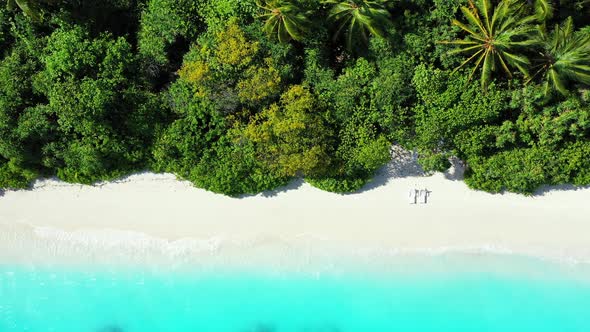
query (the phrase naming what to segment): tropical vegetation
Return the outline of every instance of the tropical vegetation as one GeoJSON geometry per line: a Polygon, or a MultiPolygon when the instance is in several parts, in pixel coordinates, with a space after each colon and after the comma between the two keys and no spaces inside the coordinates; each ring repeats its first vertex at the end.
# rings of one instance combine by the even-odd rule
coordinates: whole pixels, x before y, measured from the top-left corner
{"type": "Polygon", "coordinates": [[[446,171],[454,158],[466,165],[465,182],[473,188],[493,192],[510,191],[531,194],[542,185],[557,184],[590,185],[590,3],[586,0],[90,0],[7,0],[0,13],[0,188],[28,188],[38,177],[57,177],[65,181],[92,184],[141,171],[170,172],[208,190],[234,196],[253,194],[281,186],[298,177],[321,189],[342,193],[360,191],[392,157],[391,148],[395,144],[416,152],[422,168],[427,172],[446,171]]]}
{"type": "Polygon", "coordinates": [[[305,32],[310,25],[310,21],[307,16],[297,4],[293,2],[282,0],[259,0],[257,3],[258,7],[266,11],[260,16],[266,18],[264,29],[268,34],[276,34],[277,38],[280,42],[286,42],[292,39],[298,41],[302,40],[305,32]]]}
{"type": "Polygon", "coordinates": [[[345,1],[337,0],[328,0],[324,2],[332,6],[329,12],[329,19],[334,21],[335,25],[335,37],[339,37],[341,34],[345,34],[346,45],[350,51],[355,43],[360,41],[366,44],[370,35],[385,37],[387,28],[391,23],[389,11],[385,8],[386,0],[349,0],[345,1]]]}
{"type": "Polygon", "coordinates": [[[539,40],[542,45],[539,55],[536,59],[536,66],[533,68],[539,68],[536,74],[543,74],[545,77],[545,93],[548,94],[551,90],[556,91],[567,97],[572,88],[566,85],[570,81],[582,83],[586,85],[590,85],[590,64],[588,60],[590,57],[590,34],[586,33],[576,33],[572,19],[570,16],[562,25],[556,24],[552,31],[549,32],[545,27],[539,27],[539,40]]]}

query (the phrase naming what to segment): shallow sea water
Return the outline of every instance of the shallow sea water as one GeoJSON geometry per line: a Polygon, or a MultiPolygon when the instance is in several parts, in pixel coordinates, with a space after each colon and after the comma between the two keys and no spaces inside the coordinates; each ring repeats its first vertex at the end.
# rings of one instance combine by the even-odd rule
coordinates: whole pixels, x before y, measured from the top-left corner
{"type": "Polygon", "coordinates": [[[358,266],[319,272],[303,272],[244,269],[166,269],[155,267],[69,267],[25,265],[0,265],[0,331],[113,332],[198,331],[211,332],[353,332],[376,331],[524,331],[547,332],[590,331],[590,280],[587,266],[571,266],[532,259],[506,255],[497,257],[437,257],[415,261],[408,265],[408,259],[390,263],[373,270],[358,266]]]}

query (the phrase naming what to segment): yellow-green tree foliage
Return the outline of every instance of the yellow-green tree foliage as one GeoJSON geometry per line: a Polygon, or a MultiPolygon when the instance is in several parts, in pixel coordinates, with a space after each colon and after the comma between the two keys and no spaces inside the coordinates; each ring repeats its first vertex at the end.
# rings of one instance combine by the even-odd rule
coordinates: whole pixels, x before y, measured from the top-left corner
{"type": "MultiPolygon", "coordinates": [[[[193,84],[196,94],[219,101],[220,98],[233,98],[246,105],[256,104],[268,98],[279,94],[281,79],[278,71],[273,65],[271,58],[266,56],[260,47],[259,43],[250,41],[236,21],[231,20],[225,30],[215,33],[211,43],[204,43],[193,48],[178,73],[181,79],[193,84]]],[[[234,105],[234,111],[238,105],[234,105]]]]}
{"type": "Polygon", "coordinates": [[[217,45],[215,51],[215,56],[221,65],[237,67],[238,70],[248,66],[259,51],[259,43],[249,41],[242,30],[239,26],[236,20],[232,20],[228,25],[226,29],[217,33],[216,36],[217,45]]]}
{"type": "Polygon", "coordinates": [[[272,62],[270,58],[265,59],[266,66],[251,66],[244,71],[242,79],[238,82],[237,86],[240,99],[243,102],[250,102],[248,101],[258,102],[277,93],[280,82],[280,78],[278,70],[272,66],[272,62]]]}
{"type": "Polygon", "coordinates": [[[307,89],[299,85],[295,85],[282,95],[279,103],[273,104],[255,116],[251,122],[243,129],[243,137],[256,145],[258,155],[261,160],[284,176],[307,175],[319,175],[325,173],[330,164],[329,150],[330,130],[325,124],[323,119],[316,110],[317,103],[313,94],[307,89]]]}

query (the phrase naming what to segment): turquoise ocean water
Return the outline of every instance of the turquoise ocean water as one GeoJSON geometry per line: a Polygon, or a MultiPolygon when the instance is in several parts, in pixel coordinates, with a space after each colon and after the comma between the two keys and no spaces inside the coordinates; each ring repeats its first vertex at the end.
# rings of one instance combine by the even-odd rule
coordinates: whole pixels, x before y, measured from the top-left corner
{"type": "Polygon", "coordinates": [[[461,264],[459,258],[451,264],[440,263],[440,259],[425,260],[410,267],[400,262],[368,272],[360,267],[339,271],[317,273],[221,270],[193,271],[187,269],[162,271],[156,268],[45,267],[17,265],[0,265],[0,331],[115,332],[194,331],[230,332],[334,332],[395,331],[483,331],[590,332],[590,280],[575,268],[558,266],[552,263],[505,256],[483,264],[461,264]]]}

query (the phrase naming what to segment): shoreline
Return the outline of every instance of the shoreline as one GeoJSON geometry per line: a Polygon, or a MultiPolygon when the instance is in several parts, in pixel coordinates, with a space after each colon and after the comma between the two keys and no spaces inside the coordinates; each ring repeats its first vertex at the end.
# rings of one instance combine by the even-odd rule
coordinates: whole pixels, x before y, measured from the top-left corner
{"type": "Polygon", "coordinates": [[[288,264],[289,259],[330,262],[326,257],[364,255],[368,258],[394,254],[443,254],[447,253],[502,254],[518,255],[571,263],[590,263],[590,188],[546,190],[541,195],[530,197],[513,194],[492,194],[470,190],[461,180],[461,170],[453,169],[450,173],[419,176],[417,167],[403,160],[386,168],[365,192],[345,195],[324,192],[298,180],[281,190],[240,198],[232,198],[195,188],[188,181],[178,181],[173,174],[140,173],[118,181],[92,186],[68,184],[49,179],[37,181],[32,190],[6,191],[0,199],[0,262],[69,262],[91,260],[107,262],[111,260],[131,261],[160,260],[171,262],[187,257],[214,257],[218,262],[267,260],[288,264]],[[432,193],[428,204],[409,205],[407,195],[409,188],[428,188],[432,193]]]}
{"type": "Polygon", "coordinates": [[[299,242],[276,239],[262,239],[246,243],[228,239],[200,239],[188,238],[173,240],[158,238],[141,233],[111,230],[65,231],[53,228],[19,225],[20,232],[5,233],[6,225],[0,224],[0,260],[0,270],[25,269],[32,271],[76,271],[91,273],[126,271],[132,273],[195,275],[254,275],[287,278],[294,276],[309,278],[329,277],[366,278],[377,280],[384,278],[448,278],[484,275],[502,278],[526,278],[530,280],[563,280],[576,281],[590,285],[590,260],[575,260],[570,257],[542,256],[536,252],[520,253],[497,247],[463,247],[399,249],[378,247],[366,248],[345,248],[332,246],[328,243],[313,242],[308,237],[299,242]]]}

